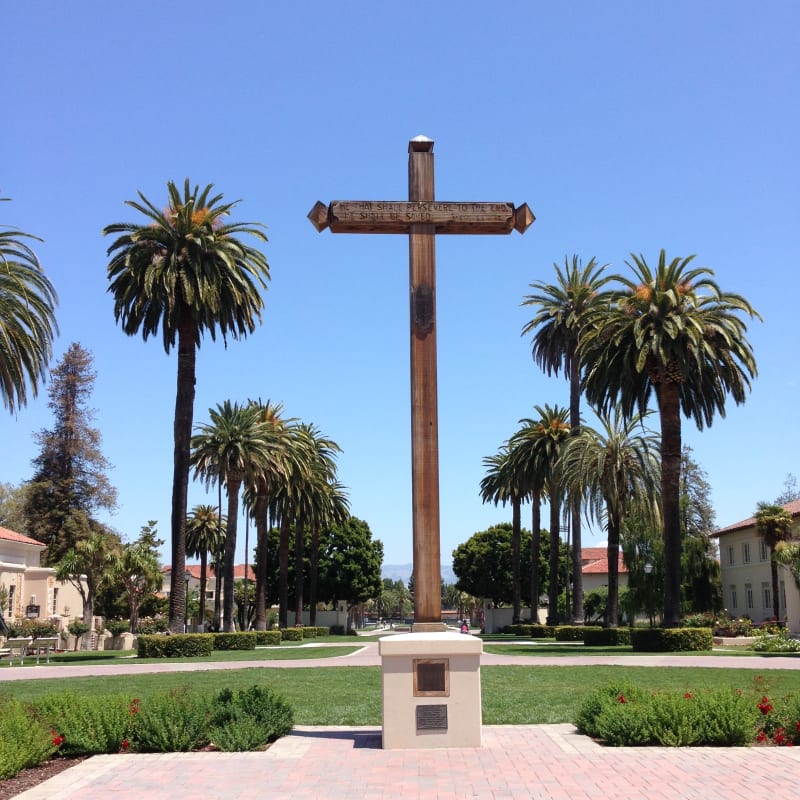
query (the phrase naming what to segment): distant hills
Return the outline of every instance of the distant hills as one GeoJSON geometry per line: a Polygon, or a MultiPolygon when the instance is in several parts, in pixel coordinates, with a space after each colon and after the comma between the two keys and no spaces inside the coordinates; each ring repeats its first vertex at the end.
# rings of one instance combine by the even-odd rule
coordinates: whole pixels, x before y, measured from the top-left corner
{"type": "MultiPolygon", "coordinates": [[[[413,572],[413,567],[412,563],[394,565],[384,564],[383,563],[381,573],[383,579],[389,579],[393,581],[401,580],[407,585],[413,572]]],[[[456,583],[456,577],[450,564],[441,564],[441,571],[442,578],[445,583],[456,583]]]]}

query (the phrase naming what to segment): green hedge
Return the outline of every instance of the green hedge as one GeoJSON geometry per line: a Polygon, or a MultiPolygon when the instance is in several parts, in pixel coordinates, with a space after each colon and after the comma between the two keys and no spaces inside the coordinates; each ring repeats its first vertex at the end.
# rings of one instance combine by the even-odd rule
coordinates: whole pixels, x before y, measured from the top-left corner
{"type": "Polygon", "coordinates": [[[501,632],[507,634],[524,637],[535,638],[552,638],[556,635],[554,626],[538,624],[522,623],[504,626],[501,632]]]}
{"type": "Polygon", "coordinates": [[[584,645],[591,646],[606,646],[631,645],[631,638],[630,629],[625,627],[619,628],[600,628],[590,627],[585,629],[584,640],[584,645]]]}
{"type": "Polygon", "coordinates": [[[231,632],[227,633],[213,633],[213,649],[217,651],[246,650],[255,650],[258,638],[256,632],[231,632]]]}
{"type": "Polygon", "coordinates": [[[214,648],[214,634],[191,634],[157,635],[139,635],[138,642],[137,656],[143,658],[191,657],[211,655],[214,648]]]}
{"type": "Polygon", "coordinates": [[[295,627],[297,628],[285,628],[279,630],[283,641],[302,641],[303,637],[303,628],[295,627]]]}
{"type": "Polygon", "coordinates": [[[281,644],[281,634],[279,630],[268,630],[266,631],[255,631],[256,637],[256,643],[258,646],[277,645],[281,644]]]}
{"type": "Polygon", "coordinates": [[[326,626],[317,626],[315,627],[310,627],[304,628],[304,638],[308,638],[305,633],[310,630],[315,630],[315,637],[330,636],[330,628],[326,626]]]}
{"type": "Polygon", "coordinates": [[[666,652],[711,650],[713,643],[711,628],[633,628],[631,632],[631,642],[634,651],[643,652],[666,652]]]}
{"type": "Polygon", "coordinates": [[[562,625],[555,628],[555,637],[556,641],[565,642],[570,642],[583,641],[587,631],[596,630],[603,630],[598,626],[584,626],[562,625]]]}

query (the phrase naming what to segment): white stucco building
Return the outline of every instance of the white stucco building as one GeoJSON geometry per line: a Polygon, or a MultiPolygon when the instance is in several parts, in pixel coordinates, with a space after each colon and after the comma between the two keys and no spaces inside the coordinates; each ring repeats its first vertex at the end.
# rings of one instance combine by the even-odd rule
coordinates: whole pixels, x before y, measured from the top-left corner
{"type": "MultiPolygon", "coordinates": [[[[747,617],[757,624],[773,617],[772,585],[769,549],[757,532],[755,518],[751,517],[718,530],[714,534],[719,543],[721,578],[725,607],[730,617],[747,617]]],[[[786,567],[778,566],[781,620],[785,619],[791,633],[800,633],[800,591],[792,574],[786,567]]],[[[794,537],[800,532],[800,501],[794,501],[783,506],[795,519],[794,537]]]]}

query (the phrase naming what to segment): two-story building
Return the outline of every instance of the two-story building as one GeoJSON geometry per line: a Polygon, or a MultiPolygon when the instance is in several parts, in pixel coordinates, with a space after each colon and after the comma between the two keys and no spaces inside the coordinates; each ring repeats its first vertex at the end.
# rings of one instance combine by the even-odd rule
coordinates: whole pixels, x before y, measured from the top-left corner
{"type": "Polygon", "coordinates": [[[82,600],[78,591],[72,584],[56,581],[54,569],[41,566],[41,556],[45,547],[40,541],[0,526],[0,593],[5,601],[0,612],[7,622],[27,618],[43,620],[58,616],[81,616],[83,607],[82,600]]]}
{"type": "MultiPolygon", "coordinates": [[[[721,580],[726,611],[730,617],[747,617],[757,624],[773,617],[773,606],[770,550],[757,532],[755,517],[751,517],[720,529],[713,534],[718,539],[720,556],[721,580]]],[[[785,567],[779,565],[779,596],[781,619],[785,619],[789,630],[794,633],[800,632],[800,591],[791,572],[785,567]]],[[[795,537],[800,529],[800,501],[794,501],[783,506],[795,520],[795,537]]]]}

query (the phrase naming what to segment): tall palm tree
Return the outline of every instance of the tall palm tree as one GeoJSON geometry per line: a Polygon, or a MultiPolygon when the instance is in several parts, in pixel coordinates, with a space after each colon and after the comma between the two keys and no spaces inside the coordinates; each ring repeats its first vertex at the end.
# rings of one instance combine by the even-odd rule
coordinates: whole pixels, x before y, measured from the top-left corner
{"type": "Polygon", "coordinates": [[[183,627],[185,550],[185,532],[196,372],[196,352],[204,335],[239,338],[253,332],[260,321],[263,302],[260,290],[266,287],[270,272],[264,254],[240,241],[242,234],[266,242],[263,226],[257,223],[229,223],[225,221],[238,202],[222,203],[222,194],[212,195],[213,185],[191,188],[187,178],[182,194],[173,182],[168,182],[168,206],[164,211],[138,192],[140,200],[125,203],[146,217],[145,223],[114,223],[104,228],[103,234],[118,236],[107,250],[111,259],[108,266],[109,290],[114,296],[114,314],[127,336],[141,333],[144,340],[160,334],[167,354],[177,345],[178,361],[174,425],[173,480],[171,519],[171,553],[170,630],[179,631],[183,627]]]}
{"type": "Polygon", "coordinates": [[[770,560],[772,591],[773,615],[776,621],[780,621],[780,601],[777,565],[778,561],[775,556],[777,545],[790,539],[792,533],[793,517],[786,509],[779,505],[760,502],[755,516],[756,530],[770,550],[770,560]]]}
{"type": "Polygon", "coordinates": [[[345,526],[350,516],[350,510],[349,499],[345,491],[345,487],[334,479],[321,487],[323,493],[315,507],[311,522],[312,529],[309,562],[309,594],[310,626],[316,625],[316,608],[318,595],[319,569],[320,530],[332,526],[345,526]]]}
{"type": "Polygon", "coordinates": [[[711,423],[716,412],[724,417],[726,394],[738,404],[743,403],[757,368],[741,314],[761,318],[741,295],[722,292],[712,278],[713,272],[707,268],[690,268],[691,257],[668,260],[663,249],[653,270],[642,256],[631,255],[633,277],[615,276],[623,287],[607,308],[591,313],[581,337],[579,351],[584,370],[584,386],[587,400],[606,412],[619,401],[622,413],[628,418],[636,411],[643,414],[654,394],[661,424],[661,485],[665,555],[664,627],[677,627],[680,623],[681,549],[680,499],[681,413],[693,419],[700,430],[711,423]]]}
{"type": "Polygon", "coordinates": [[[54,313],[58,301],[55,289],[44,273],[36,255],[24,240],[42,241],[38,237],[0,225],[0,327],[0,394],[6,407],[12,414],[27,404],[29,388],[31,396],[36,397],[39,383],[44,381],[52,354],[52,342],[58,329],[54,313]]]}
{"type": "Polygon", "coordinates": [[[271,428],[276,446],[276,458],[257,475],[252,486],[246,487],[245,500],[251,507],[256,526],[255,595],[255,605],[254,626],[256,630],[266,630],[266,607],[268,564],[268,540],[270,509],[270,501],[276,486],[287,474],[287,465],[294,456],[291,446],[291,439],[288,426],[296,420],[283,417],[283,404],[257,400],[250,403],[258,408],[262,423],[271,428]]]}
{"type": "Polygon", "coordinates": [[[328,518],[330,494],[329,487],[336,482],[337,469],[336,464],[336,455],[342,450],[336,442],[324,436],[314,424],[302,423],[298,429],[298,434],[304,441],[303,447],[307,453],[309,470],[297,491],[298,502],[295,508],[295,619],[297,624],[302,619],[305,542],[305,527],[307,522],[328,518]]]}
{"type": "MultiPolygon", "coordinates": [[[[560,534],[560,505],[564,490],[558,466],[561,452],[570,434],[570,426],[567,421],[569,409],[546,405],[534,407],[539,415],[538,419],[527,418],[520,420],[521,428],[511,437],[510,444],[517,469],[528,475],[533,492],[540,488],[548,497],[550,512],[550,541],[548,603],[548,624],[556,624],[558,620],[558,577],[560,534]]],[[[538,555],[532,543],[532,555],[538,563],[538,555]]],[[[538,527],[532,537],[538,537],[538,527]]],[[[532,603],[537,602],[537,598],[532,598],[532,603]]]]}
{"type": "MultiPolygon", "coordinates": [[[[558,374],[562,367],[570,385],[570,427],[572,436],[579,435],[581,423],[580,413],[581,369],[578,348],[580,333],[586,313],[606,302],[603,288],[611,278],[602,275],[607,265],[598,266],[594,257],[583,267],[579,256],[573,255],[571,262],[565,255],[563,272],[559,265],[554,263],[557,279],[555,284],[538,281],[529,285],[536,292],[524,298],[523,305],[536,307],[535,316],[522,328],[522,335],[533,334],[532,355],[537,365],[549,375],[558,374]]],[[[583,622],[582,540],[580,496],[575,496],[572,505],[571,529],[573,545],[573,598],[572,619],[578,623],[583,622]]]]}
{"type": "MultiPolygon", "coordinates": [[[[225,543],[226,518],[219,513],[219,508],[208,504],[199,504],[194,507],[187,519],[186,526],[186,549],[187,555],[199,558],[201,567],[199,592],[201,624],[205,622],[205,600],[206,596],[208,555],[217,553],[225,543]]],[[[217,574],[215,595],[219,596],[221,586],[220,575],[217,574]]]]}
{"type": "Polygon", "coordinates": [[[277,458],[271,429],[262,423],[258,409],[249,404],[243,406],[227,401],[208,411],[212,422],[198,426],[198,432],[191,440],[192,450],[191,461],[195,468],[195,475],[204,480],[207,486],[219,482],[225,485],[228,501],[223,584],[223,630],[228,633],[234,629],[234,571],[239,505],[239,492],[244,480],[251,481],[269,464],[277,458]]]}
{"type": "MultiPolygon", "coordinates": [[[[515,463],[511,457],[511,446],[506,442],[495,455],[484,457],[483,463],[487,471],[480,484],[482,501],[505,505],[508,501],[511,505],[512,511],[512,621],[515,624],[521,622],[521,506],[528,489],[520,470],[514,471],[515,463]]],[[[537,606],[531,605],[533,615],[537,606]]]]}
{"type": "Polygon", "coordinates": [[[607,627],[616,627],[618,622],[618,570],[622,522],[628,513],[635,508],[646,518],[657,519],[659,515],[658,507],[659,481],[658,441],[652,433],[643,429],[637,433],[643,422],[638,415],[625,420],[618,406],[609,415],[599,414],[602,431],[584,426],[579,436],[570,439],[564,448],[560,468],[565,482],[571,486],[574,493],[588,493],[589,510],[594,520],[605,520],[608,537],[608,598],[605,623],[607,627]]]}

